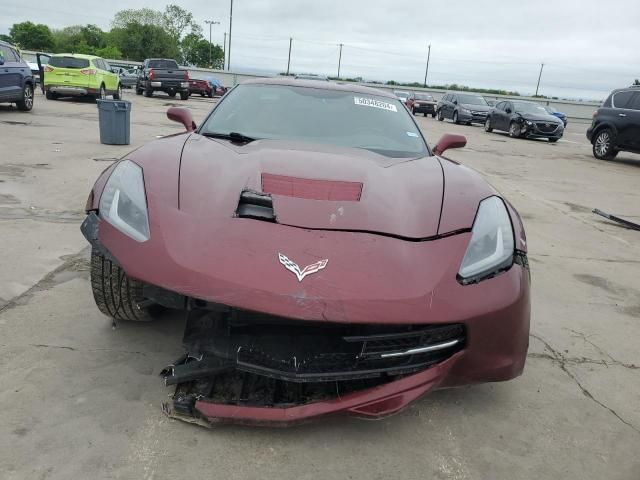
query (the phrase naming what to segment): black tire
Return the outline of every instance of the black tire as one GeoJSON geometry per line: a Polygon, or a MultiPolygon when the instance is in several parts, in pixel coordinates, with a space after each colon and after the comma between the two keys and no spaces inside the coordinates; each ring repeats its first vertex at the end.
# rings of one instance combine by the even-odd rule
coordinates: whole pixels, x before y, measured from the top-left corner
{"type": "Polygon", "coordinates": [[[558,138],[550,138],[548,139],[549,143],[555,143],[560,139],[558,138]]]}
{"type": "Polygon", "coordinates": [[[456,111],[454,111],[452,119],[454,124],[459,124],[458,116],[458,112],[456,111]]]}
{"type": "Polygon", "coordinates": [[[614,141],[615,137],[612,130],[606,128],[601,130],[593,137],[592,146],[592,151],[595,158],[602,160],[612,160],[618,153],[614,146],[614,141]]]}
{"type": "Polygon", "coordinates": [[[146,97],[152,97],[153,93],[153,89],[149,87],[150,88],[144,88],[143,95],[146,97]]]}
{"type": "Polygon", "coordinates": [[[116,90],[116,93],[113,94],[113,98],[114,100],[118,100],[122,99],[122,87],[119,83],[116,90]]]}
{"type": "Polygon", "coordinates": [[[138,88],[137,84],[135,88],[136,92],[136,95],[142,95],[143,93],[143,89],[139,88],[138,88]]]}
{"type": "Polygon", "coordinates": [[[206,93],[205,91],[201,91],[200,93],[201,97],[205,97],[206,93]]]}
{"type": "Polygon", "coordinates": [[[438,121],[443,121],[444,119],[444,117],[441,109],[437,111],[437,117],[438,121]]]}
{"type": "Polygon", "coordinates": [[[213,91],[209,91],[208,93],[208,97],[211,98],[213,98],[214,94],[213,96],[213,91]]]}
{"type": "Polygon", "coordinates": [[[17,108],[22,111],[29,111],[33,108],[34,98],[34,90],[31,84],[27,83],[24,87],[22,96],[22,100],[17,102],[16,103],[17,108]]]}
{"type": "Polygon", "coordinates": [[[182,101],[187,100],[189,99],[189,95],[188,92],[184,91],[183,91],[181,92],[180,93],[180,97],[182,101]]]}
{"type": "MultiPolygon", "coordinates": [[[[436,113],[434,112],[431,114],[432,118],[435,118],[436,117],[436,113]]],[[[426,114],[425,115],[426,117],[426,114]]]]}
{"type": "Polygon", "coordinates": [[[168,97],[175,98],[176,94],[176,92],[174,91],[170,91],[166,93],[170,96],[168,97]]]}
{"type": "Polygon", "coordinates": [[[100,87],[99,93],[97,97],[98,99],[102,99],[102,100],[106,99],[106,89],[103,83],[100,87]]]}
{"type": "Polygon", "coordinates": [[[145,301],[142,283],[127,276],[121,268],[96,251],[92,249],[90,271],[92,292],[98,309],[104,314],[117,320],[136,321],[149,321],[158,316],[162,310],[161,306],[154,304],[150,306],[139,306],[145,301]]]}
{"type": "Polygon", "coordinates": [[[491,125],[491,120],[489,116],[486,117],[484,128],[486,132],[490,133],[493,131],[493,127],[491,125]]]}
{"type": "Polygon", "coordinates": [[[521,134],[521,129],[516,122],[512,121],[509,126],[509,129],[508,133],[511,138],[519,138],[521,134]]]}

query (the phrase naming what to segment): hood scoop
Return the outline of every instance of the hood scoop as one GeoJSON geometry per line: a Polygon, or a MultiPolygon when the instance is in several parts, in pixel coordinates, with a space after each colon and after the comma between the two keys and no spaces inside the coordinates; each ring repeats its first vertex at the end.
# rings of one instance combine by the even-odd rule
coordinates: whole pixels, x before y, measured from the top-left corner
{"type": "Polygon", "coordinates": [[[359,182],[355,182],[331,180],[323,180],[293,177],[266,173],[262,173],[261,177],[262,181],[262,192],[270,194],[313,200],[336,201],[350,201],[359,202],[361,198],[363,184],[359,182]]]}
{"type": "Polygon", "coordinates": [[[235,214],[236,217],[243,218],[249,218],[271,222],[275,222],[276,217],[273,209],[273,205],[271,195],[267,193],[256,192],[249,190],[244,190],[241,194],[235,214]]]}

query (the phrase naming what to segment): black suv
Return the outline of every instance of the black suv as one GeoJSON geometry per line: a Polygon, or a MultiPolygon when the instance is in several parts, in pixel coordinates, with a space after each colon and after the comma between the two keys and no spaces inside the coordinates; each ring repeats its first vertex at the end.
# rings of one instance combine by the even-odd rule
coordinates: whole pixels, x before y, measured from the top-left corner
{"type": "Polygon", "coordinates": [[[640,86],[634,86],[627,88],[614,90],[594,114],[592,124],[585,134],[593,146],[593,154],[595,158],[609,160],[614,158],[619,151],[626,151],[640,154],[640,86]]]}
{"type": "Polygon", "coordinates": [[[33,108],[34,92],[34,81],[30,67],[20,56],[16,49],[6,42],[0,41],[0,102],[15,103],[19,110],[25,111],[29,111],[33,108]]]}

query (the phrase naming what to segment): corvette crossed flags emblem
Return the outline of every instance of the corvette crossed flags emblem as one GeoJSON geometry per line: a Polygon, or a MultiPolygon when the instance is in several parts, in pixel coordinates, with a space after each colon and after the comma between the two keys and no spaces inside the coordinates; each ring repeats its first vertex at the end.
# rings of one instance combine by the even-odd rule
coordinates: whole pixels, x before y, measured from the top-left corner
{"type": "Polygon", "coordinates": [[[328,262],[328,259],[321,260],[315,263],[309,265],[301,269],[296,263],[292,261],[284,255],[278,252],[278,257],[281,264],[288,270],[295,274],[300,283],[306,276],[317,272],[325,268],[328,262]]]}

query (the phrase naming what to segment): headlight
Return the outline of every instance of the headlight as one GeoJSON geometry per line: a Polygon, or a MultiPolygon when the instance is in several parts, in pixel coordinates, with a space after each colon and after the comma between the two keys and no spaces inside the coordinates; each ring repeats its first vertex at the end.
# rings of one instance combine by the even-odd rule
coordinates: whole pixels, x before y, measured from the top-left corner
{"type": "Polygon", "coordinates": [[[513,261],[514,253],[514,236],[510,218],[503,201],[499,197],[493,196],[481,201],[473,226],[471,239],[462,262],[459,272],[459,279],[462,284],[474,283],[511,266],[513,261]]]}
{"type": "Polygon", "coordinates": [[[533,122],[532,122],[528,120],[525,121],[525,122],[527,126],[529,126],[533,125],[533,122]]]}
{"type": "Polygon", "coordinates": [[[467,114],[471,114],[471,111],[470,110],[465,108],[461,108],[460,111],[463,113],[467,114]]]}
{"type": "Polygon", "coordinates": [[[117,165],[106,184],[101,197],[99,207],[100,216],[123,233],[140,242],[148,240],[150,236],[145,189],[142,168],[129,160],[124,160],[117,165]]]}

